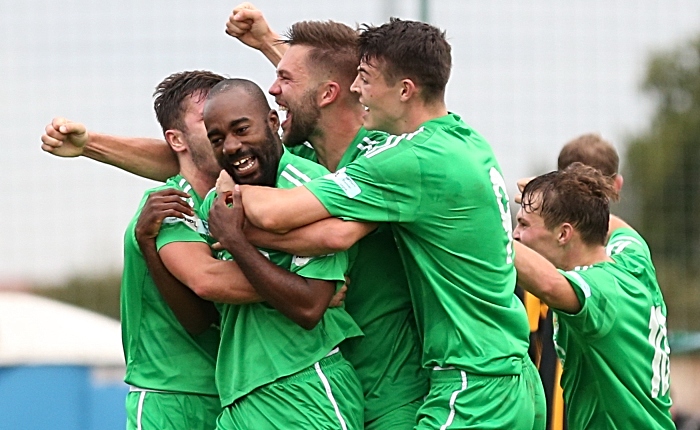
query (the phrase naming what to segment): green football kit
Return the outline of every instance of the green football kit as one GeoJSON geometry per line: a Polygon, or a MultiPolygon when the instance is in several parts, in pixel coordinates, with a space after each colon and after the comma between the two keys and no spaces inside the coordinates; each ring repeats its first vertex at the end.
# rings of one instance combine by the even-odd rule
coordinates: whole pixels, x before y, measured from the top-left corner
{"type": "MultiPolygon", "coordinates": [[[[333,428],[362,429],[364,403],[360,384],[355,371],[336,348],[347,339],[362,335],[361,331],[343,307],[328,308],[318,325],[307,331],[265,302],[242,305],[219,305],[221,316],[221,338],[216,373],[216,381],[224,411],[217,421],[217,429],[272,429],[288,427],[316,429],[333,428]],[[253,427],[247,427],[250,422],[256,423],[253,427]]],[[[348,262],[345,252],[316,257],[301,257],[262,248],[260,252],[276,265],[305,278],[332,281],[340,288],[343,284],[348,262]]],[[[285,148],[279,164],[276,187],[281,188],[292,188],[328,172],[322,166],[291,154],[285,148]]],[[[201,218],[206,221],[217,193],[211,191],[198,211],[201,218]]],[[[216,258],[231,259],[228,251],[220,251],[216,258]]]]}
{"type": "Polygon", "coordinates": [[[442,426],[447,426],[458,417],[468,417],[477,427],[491,419],[495,410],[512,417],[513,421],[502,420],[505,426],[512,429],[544,428],[544,400],[541,381],[527,355],[529,330],[525,309],[514,293],[516,275],[513,263],[512,228],[505,183],[490,145],[456,115],[449,114],[423,123],[415,132],[389,137],[383,144],[374,146],[345,168],[305,184],[332,215],[351,220],[390,223],[406,270],[423,351],[422,365],[431,371],[430,393],[419,413],[418,428],[433,428],[432,419],[441,414],[442,426]],[[489,389],[490,398],[477,404],[461,403],[458,396],[469,386],[469,378],[494,377],[498,387],[489,389]],[[437,389],[436,379],[450,378],[435,372],[457,372],[447,396],[437,389]],[[516,417],[508,412],[515,409],[529,411],[516,417]]]}
{"type": "Polygon", "coordinates": [[[648,246],[637,232],[628,228],[619,228],[612,233],[606,249],[613,262],[603,262],[569,271],[560,271],[574,288],[583,308],[577,314],[569,314],[555,309],[555,344],[563,365],[562,386],[567,407],[567,417],[570,428],[640,429],[644,428],[675,429],[669,410],[671,403],[670,395],[669,350],[666,322],[666,307],[657,281],[648,246]]]}
{"type": "MultiPolygon", "coordinates": [[[[127,228],[124,240],[124,266],[121,289],[122,340],[126,364],[125,382],[132,387],[127,399],[128,428],[212,429],[221,409],[215,384],[215,365],[219,340],[219,329],[213,327],[196,336],[187,333],[160,294],[150,274],[135,237],[135,226],[139,215],[150,193],[171,187],[186,192],[192,196],[187,202],[196,210],[202,201],[181,174],[171,178],[162,186],[146,192],[134,217],[127,228]]],[[[203,241],[197,229],[202,223],[195,217],[188,217],[185,223],[166,218],[156,239],[158,249],[166,244],[176,242],[203,241]]]]}
{"type": "MultiPolygon", "coordinates": [[[[428,376],[421,366],[421,352],[406,274],[390,226],[382,223],[376,231],[360,240],[349,251],[351,266],[348,274],[350,282],[345,301],[345,308],[364,332],[364,337],[351,340],[343,344],[342,352],[354,367],[362,384],[365,398],[365,419],[367,426],[377,430],[385,429],[400,430],[415,427],[417,404],[428,393],[428,376]],[[398,410],[405,407],[408,411],[402,412],[398,410]]],[[[343,168],[372,148],[386,142],[388,134],[380,132],[371,132],[361,128],[341,159],[338,168],[343,168]]],[[[298,145],[291,151],[313,161],[317,161],[316,154],[310,146],[298,145]]]]}

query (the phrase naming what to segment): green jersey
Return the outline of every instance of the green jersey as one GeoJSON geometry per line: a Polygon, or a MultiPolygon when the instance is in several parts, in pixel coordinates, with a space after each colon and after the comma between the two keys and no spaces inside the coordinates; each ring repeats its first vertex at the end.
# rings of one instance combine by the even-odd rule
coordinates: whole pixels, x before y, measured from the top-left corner
{"type": "MultiPolygon", "coordinates": [[[[328,308],[318,325],[311,330],[306,330],[265,302],[245,305],[220,305],[221,321],[221,341],[216,372],[216,379],[223,407],[227,406],[257,388],[305,369],[321,359],[346,339],[362,335],[361,331],[343,307],[328,308]]],[[[301,257],[263,248],[260,252],[278,266],[305,278],[335,281],[338,288],[343,285],[348,262],[347,254],[343,252],[316,257],[301,257]]],[[[322,166],[291,154],[285,149],[278,167],[276,187],[281,188],[292,188],[328,172],[322,166]]],[[[216,195],[211,191],[200,208],[201,219],[206,220],[216,195]]],[[[231,259],[230,254],[224,250],[216,258],[231,259]]]]}
{"type": "MultiPolygon", "coordinates": [[[[419,342],[406,274],[390,226],[383,223],[376,231],[362,239],[349,250],[351,263],[349,273],[350,282],[345,302],[346,308],[366,336],[345,343],[342,348],[344,356],[352,363],[362,384],[365,398],[365,420],[370,421],[425,396],[428,391],[428,376],[421,368],[419,342]]],[[[340,161],[338,168],[343,168],[373,147],[385,143],[388,135],[382,132],[370,132],[362,127],[340,161]]],[[[316,154],[310,146],[298,145],[293,152],[317,162],[316,154]]]]}
{"type": "Polygon", "coordinates": [[[666,323],[666,307],[658,285],[648,246],[640,235],[632,229],[621,228],[615,231],[608,242],[607,250],[614,262],[605,262],[561,272],[573,286],[583,308],[574,315],[555,310],[555,344],[563,364],[562,385],[568,410],[568,421],[571,428],[657,428],[674,429],[669,410],[671,403],[669,391],[669,351],[666,323]]]}
{"type": "Polygon", "coordinates": [[[523,306],[514,294],[516,276],[513,261],[511,220],[504,180],[491,148],[483,138],[464,124],[458,116],[451,114],[424,123],[413,133],[388,137],[385,143],[373,147],[343,169],[305,185],[320,201],[332,215],[355,220],[390,222],[406,269],[419,331],[423,344],[423,365],[428,368],[453,366],[476,374],[499,375],[516,375],[522,372],[522,359],[527,353],[529,329],[523,306]]]}
{"type": "MultiPolygon", "coordinates": [[[[135,237],[134,229],[141,210],[149,194],[167,188],[174,188],[188,193],[192,196],[188,202],[196,211],[202,202],[187,181],[181,175],[169,179],[165,185],[146,192],[140,204],[139,209],[127,228],[124,240],[124,265],[121,290],[122,341],[126,360],[126,372],[125,381],[129,384],[141,388],[162,391],[210,395],[217,396],[214,380],[215,364],[219,339],[219,329],[211,328],[196,337],[186,332],[160,294],[150,274],[135,237]]],[[[184,220],[166,218],[156,239],[158,248],[173,242],[204,241],[196,229],[201,223],[196,216],[184,220]]]]}

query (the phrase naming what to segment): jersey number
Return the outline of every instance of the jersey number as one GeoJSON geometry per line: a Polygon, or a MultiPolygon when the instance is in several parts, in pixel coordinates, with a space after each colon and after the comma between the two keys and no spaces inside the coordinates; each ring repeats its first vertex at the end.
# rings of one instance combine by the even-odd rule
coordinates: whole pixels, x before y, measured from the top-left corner
{"type": "Polygon", "coordinates": [[[652,306],[651,311],[649,325],[650,332],[648,339],[650,343],[654,348],[654,356],[651,364],[652,368],[651,390],[652,398],[656,398],[660,395],[664,395],[668,392],[670,384],[670,365],[669,356],[670,350],[667,338],[666,318],[662,313],[661,306],[652,306]]]}
{"type": "Polygon", "coordinates": [[[510,265],[513,261],[513,245],[512,222],[508,196],[506,191],[505,182],[501,174],[496,168],[492,167],[489,172],[490,177],[497,202],[498,207],[501,215],[502,225],[506,233],[508,241],[506,247],[506,263],[510,265]]]}

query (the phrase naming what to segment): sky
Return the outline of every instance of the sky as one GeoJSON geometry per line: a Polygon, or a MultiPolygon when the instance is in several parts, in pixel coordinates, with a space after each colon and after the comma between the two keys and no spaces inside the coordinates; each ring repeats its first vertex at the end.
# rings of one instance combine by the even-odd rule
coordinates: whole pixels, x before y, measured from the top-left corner
{"type": "MultiPolygon", "coordinates": [[[[158,184],[84,158],[61,159],[40,151],[40,136],[52,117],[61,116],[85,123],[90,130],[129,136],[161,137],[161,132],[152,110],[152,90],[166,75],[183,70],[206,69],[229,76],[250,78],[267,91],[274,77],[274,69],[263,56],[224,34],[225,22],[236,3],[220,1],[138,0],[28,0],[3,4],[0,20],[0,133],[3,137],[0,164],[0,184],[5,185],[4,231],[0,237],[0,286],[26,282],[58,281],[77,275],[121,270],[123,233],[145,190],[158,184]]],[[[430,22],[445,30],[453,50],[453,70],[447,90],[447,106],[488,139],[496,152],[512,195],[518,178],[554,169],[559,147],[577,135],[594,130],[613,141],[624,156],[625,139],[646,129],[653,103],[639,91],[649,53],[673,47],[700,32],[700,3],[693,0],[579,0],[487,1],[433,0],[430,4],[430,22]]],[[[408,19],[419,19],[419,1],[261,0],[254,2],[265,13],[272,27],[281,32],[296,20],[331,19],[353,25],[360,23],[382,24],[390,15],[408,19]]]]}

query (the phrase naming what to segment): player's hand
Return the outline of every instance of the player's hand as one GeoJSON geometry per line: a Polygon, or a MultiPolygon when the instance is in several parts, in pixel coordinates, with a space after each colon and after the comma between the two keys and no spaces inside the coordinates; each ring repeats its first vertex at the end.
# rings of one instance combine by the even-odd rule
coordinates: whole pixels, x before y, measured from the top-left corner
{"type": "Polygon", "coordinates": [[[229,174],[224,170],[222,170],[216,182],[215,188],[218,195],[222,195],[232,193],[235,187],[235,183],[229,174]]]}
{"type": "Polygon", "coordinates": [[[235,185],[233,191],[218,195],[213,204],[209,214],[208,224],[211,235],[218,240],[225,249],[235,248],[237,243],[247,240],[243,231],[245,223],[245,215],[239,186],[235,185]]]}
{"type": "Polygon", "coordinates": [[[140,214],[135,227],[135,234],[136,238],[139,243],[154,239],[159,233],[163,220],[168,217],[184,218],[185,215],[190,216],[194,216],[194,211],[185,200],[191,196],[179,190],[170,188],[155,192],[150,194],[140,214]]]}
{"type": "Polygon", "coordinates": [[[329,302],[329,307],[338,307],[343,306],[346,295],[347,290],[350,283],[350,279],[346,274],[345,279],[345,283],[335,294],[331,299],[330,304],[329,302]]]}
{"type": "Polygon", "coordinates": [[[266,20],[261,11],[257,9],[254,5],[248,2],[244,2],[234,8],[226,24],[226,33],[238,39],[243,43],[255,49],[261,50],[266,43],[272,43],[279,37],[270,28],[266,20]]]}
{"type": "Polygon", "coordinates": [[[528,177],[526,178],[522,178],[517,181],[517,183],[518,191],[514,197],[514,202],[517,204],[521,204],[522,200],[522,192],[527,184],[535,177],[528,177]]]}
{"type": "Polygon", "coordinates": [[[41,138],[42,143],[41,147],[44,151],[60,157],[76,157],[82,155],[88,142],[89,136],[85,126],[80,123],[73,122],[61,117],[56,117],[46,126],[45,131],[41,138]]]}

